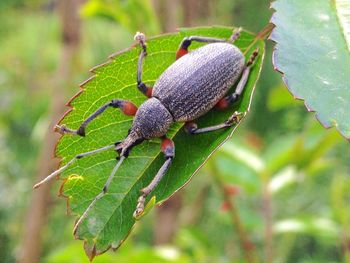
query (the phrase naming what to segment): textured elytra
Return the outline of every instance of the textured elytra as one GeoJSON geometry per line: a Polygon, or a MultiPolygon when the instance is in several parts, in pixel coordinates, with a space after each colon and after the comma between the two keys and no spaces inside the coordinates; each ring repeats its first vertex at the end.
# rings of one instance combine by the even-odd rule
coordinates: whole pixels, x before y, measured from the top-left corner
{"type": "MultiPolygon", "coordinates": [[[[111,247],[116,248],[125,240],[135,222],[132,215],[139,195],[139,190],[150,182],[164,161],[164,157],[160,152],[160,143],[157,139],[142,143],[134,148],[112,182],[108,194],[98,201],[87,218],[81,224],[76,234],[76,238],[84,240],[84,247],[90,259],[111,247]]],[[[70,103],[74,109],[60,122],[74,129],[78,128],[82,121],[99,107],[109,101],[116,98],[130,100],[139,106],[147,99],[136,89],[136,66],[140,50],[137,45],[129,50],[114,56],[110,62],[94,69],[94,77],[84,84],[84,91],[70,103]]],[[[184,132],[182,125],[177,123],[171,126],[168,136],[174,140],[176,149],[176,157],[172,165],[160,184],[150,197],[158,203],[165,200],[186,183],[218,146],[224,142],[232,133],[235,127],[208,134],[199,135],[195,137],[184,132]]],[[[113,150],[80,160],[62,174],[61,178],[66,179],[62,189],[62,194],[68,197],[71,213],[80,216],[92,200],[101,190],[116,162],[116,154],[113,150]]],[[[66,163],[77,154],[111,144],[124,138],[132,123],[132,118],[123,115],[116,109],[108,109],[105,113],[89,124],[85,138],[65,135],[61,138],[57,148],[57,155],[63,158],[62,164],[66,163]]],[[[147,40],[148,55],[145,59],[143,81],[152,86],[159,77],[175,60],[175,53],[181,41],[184,37],[195,35],[228,39],[232,33],[233,28],[219,27],[183,29],[179,32],[147,40]]],[[[247,60],[255,48],[259,47],[259,55],[252,70],[241,101],[228,110],[223,112],[215,110],[210,111],[198,120],[199,128],[220,123],[227,119],[236,110],[242,112],[248,111],[256,81],[260,72],[264,51],[264,42],[256,39],[251,33],[243,31],[235,44],[243,53],[247,60]]],[[[195,50],[204,44],[192,43],[190,50],[195,50]]]]}
{"type": "Polygon", "coordinates": [[[227,92],[232,85],[237,81],[244,67],[244,57],[242,53],[238,48],[231,44],[225,43],[213,43],[197,49],[182,57],[170,66],[159,78],[155,83],[152,95],[160,100],[166,108],[170,111],[174,118],[174,121],[189,121],[194,120],[210,110],[227,92]]]}

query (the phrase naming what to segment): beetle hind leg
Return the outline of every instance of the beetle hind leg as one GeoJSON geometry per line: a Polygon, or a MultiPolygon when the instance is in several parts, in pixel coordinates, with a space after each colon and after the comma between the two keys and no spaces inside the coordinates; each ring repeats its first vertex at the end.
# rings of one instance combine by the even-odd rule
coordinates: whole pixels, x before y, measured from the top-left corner
{"type": "Polygon", "coordinates": [[[234,30],[232,34],[228,40],[215,38],[208,37],[196,36],[185,37],[182,41],[178,50],[177,49],[176,58],[177,59],[188,53],[188,48],[191,44],[193,40],[194,41],[202,43],[223,43],[225,42],[232,43],[240,36],[241,28],[239,28],[234,30]]]}
{"type": "Polygon", "coordinates": [[[212,38],[208,37],[196,36],[192,36],[188,37],[185,37],[182,41],[178,50],[176,54],[176,59],[178,59],[184,55],[188,53],[188,48],[192,43],[194,41],[202,43],[219,43],[226,42],[226,40],[222,39],[212,38]]]}
{"type": "Polygon", "coordinates": [[[137,87],[146,97],[150,98],[152,95],[152,87],[147,86],[142,80],[142,67],[144,58],[147,56],[147,49],[145,41],[145,36],[143,33],[137,32],[134,37],[135,40],[138,41],[141,47],[141,52],[139,56],[137,68],[137,87]]]}
{"type": "Polygon", "coordinates": [[[232,43],[240,37],[240,32],[241,34],[242,28],[240,27],[234,30],[233,31],[233,32],[228,41],[228,42],[232,43]]]}
{"type": "MultiPolygon", "coordinates": [[[[235,102],[239,99],[245,87],[250,73],[250,69],[254,62],[258,54],[258,49],[253,51],[253,52],[250,58],[246,64],[244,69],[240,80],[236,88],[235,92],[221,99],[215,106],[220,109],[225,109],[235,102]]],[[[232,116],[223,123],[216,125],[202,128],[198,128],[196,123],[192,122],[187,122],[185,125],[185,129],[191,134],[197,134],[215,131],[221,129],[229,127],[239,122],[239,121],[245,113],[235,112],[232,116]]]]}
{"type": "Polygon", "coordinates": [[[229,107],[229,106],[237,101],[238,101],[242,94],[247,82],[250,72],[251,67],[253,64],[258,54],[258,49],[254,50],[250,58],[246,64],[243,71],[241,78],[234,92],[231,94],[223,98],[216,104],[216,108],[221,109],[225,109],[229,107]]]}

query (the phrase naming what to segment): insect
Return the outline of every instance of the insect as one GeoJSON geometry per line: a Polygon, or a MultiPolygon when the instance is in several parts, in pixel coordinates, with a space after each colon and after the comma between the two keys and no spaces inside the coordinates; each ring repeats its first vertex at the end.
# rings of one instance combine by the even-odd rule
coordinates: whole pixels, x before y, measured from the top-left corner
{"type": "Polygon", "coordinates": [[[142,66],[147,53],[145,34],[137,32],[135,38],[141,49],[137,65],[137,87],[148,99],[138,108],[130,101],[115,99],[101,106],[84,121],[77,130],[70,129],[64,125],[56,126],[57,131],[63,134],[85,136],[85,131],[88,124],[110,107],[119,109],[126,115],[135,116],[131,127],[125,139],[112,145],[107,146],[77,155],[63,166],[35,185],[36,188],[55,177],[79,159],[114,148],[119,155],[118,160],[101,191],[93,200],[77,222],[75,226],[75,231],[97,201],[105,195],[114,176],[123,162],[129,155],[132,148],[146,140],[154,138],[161,138],[161,150],[165,157],[165,161],[149,185],[140,190],[140,195],[137,201],[134,217],[138,218],[144,211],[146,198],[156,187],[170,166],[175,156],[175,146],[173,141],[165,136],[172,123],[177,122],[185,122],[185,128],[189,134],[200,134],[226,128],[236,124],[242,113],[235,112],[223,123],[208,127],[198,128],[195,120],[216,106],[221,109],[226,109],[240,98],[248,79],[251,67],[258,54],[258,50],[254,51],[246,63],[243,53],[232,43],[240,36],[240,29],[234,31],[228,40],[197,36],[186,37],[182,41],[176,55],[176,61],[165,70],[152,87],[146,85],[142,80],[142,66]],[[193,41],[208,44],[189,52],[188,49],[193,41]],[[235,91],[231,94],[227,94],[230,88],[239,79],[235,91]]]}

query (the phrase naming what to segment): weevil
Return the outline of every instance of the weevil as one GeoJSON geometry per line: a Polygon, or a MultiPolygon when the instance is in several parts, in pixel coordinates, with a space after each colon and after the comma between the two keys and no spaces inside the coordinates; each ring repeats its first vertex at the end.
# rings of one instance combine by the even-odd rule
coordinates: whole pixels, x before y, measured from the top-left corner
{"type": "Polygon", "coordinates": [[[142,66],[147,53],[145,34],[137,32],[135,38],[140,47],[140,53],[137,65],[137,87],[148,99],[138,108],[130,101],[115,99],[101,106],[84,121],[77,130],[70,129],[64,125],[55,127],[62,134],[85,136],[85,131],[88,124],[110,107],[119,109],[126,115],[135,116],[131,127],[125,139],[117,143],[77,155],[67,163],[33,187],[36,188],[54,177],[66,169],[79,159],[114,148],[119,155],[117,163],[108,178],[101,192],[97,195],[76,223],[75,230],[86,216],[95,203],[105,195],[114,176],[123,162],[128,156],[132,148],[146,140],[154,138],[161,138],[161,150],[165,157],[165,161],[149,185],[140,190],[140,195],[137,201],[134,217],[138,218],[144,211],[146,198],[156,187],[170,166],[175,156],[175,146],[173,141],[166,137],[167,132],[173,122],[185,122],[185,128],[189,134],[198,134],[210,132],[229,127],[237,123],[242,113],[235,112],[223,123],[208,127],[198,128],[195,120],[216,106],[221,109],[226,109],[240,98],[248,79],[251,67],[258,54],[258,50],[254,51],[247,63],[242,52],[233,44],[240,34],[240,29],[234,31],[228,40],[198,36],[191,36],[183,39],[176,54],[176,61],[163,72],[155,83],[153,87],[146,85],[142,80],[142,66]],[[190,52],[188,49],[193,41],[205,43],[205,45],[190,52]],[[232,94],[227,94],[231,86],[239,80],[235,90],[232,94]]]}

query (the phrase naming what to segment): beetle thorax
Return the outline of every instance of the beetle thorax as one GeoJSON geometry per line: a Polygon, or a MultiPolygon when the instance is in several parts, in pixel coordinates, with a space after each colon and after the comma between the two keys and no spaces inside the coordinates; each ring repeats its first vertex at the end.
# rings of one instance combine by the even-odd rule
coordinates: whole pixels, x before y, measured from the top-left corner
{"type": "Polygon", "coordinates": [[[151,98],[142,104],[139,108],[137,112],[131,128],[130,133],[137,134],[137,136],[144,139],[149,139],[164,136],[168,130],[170,126],[174,121],[172,116],[169,112],[159,100],[155,98],[151,98]]]}

